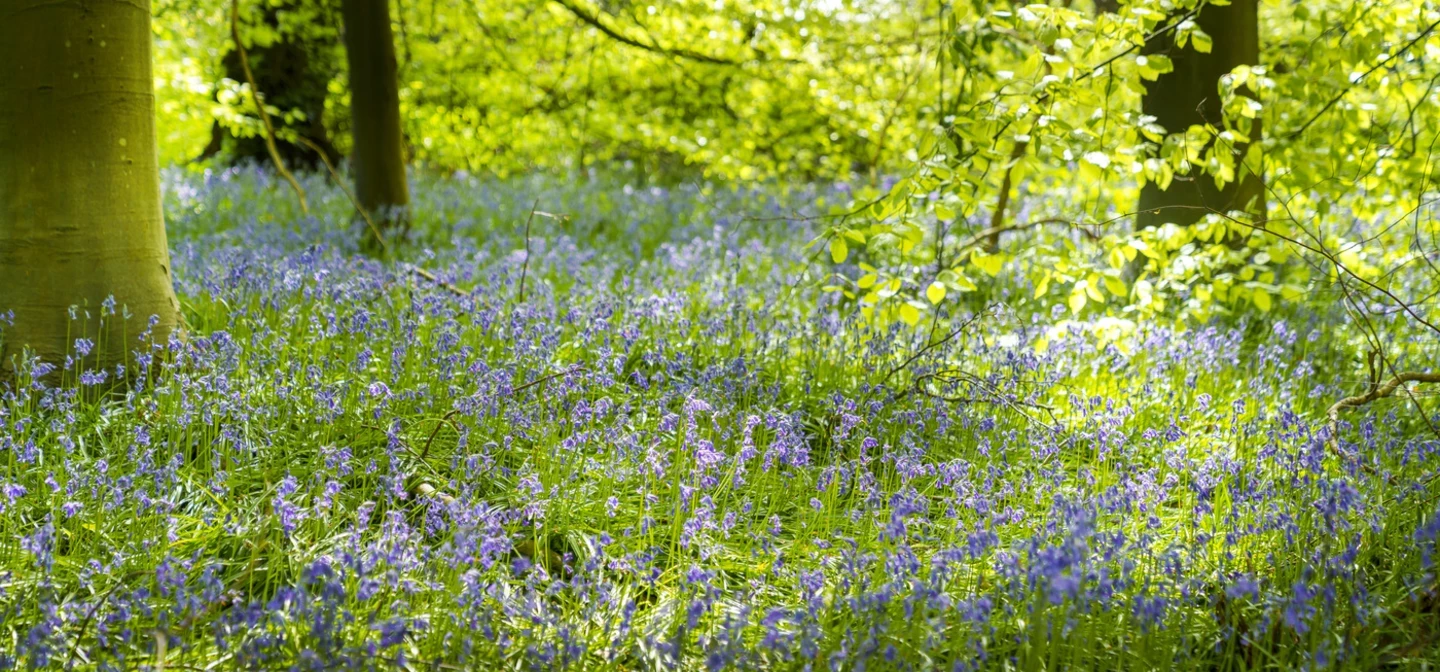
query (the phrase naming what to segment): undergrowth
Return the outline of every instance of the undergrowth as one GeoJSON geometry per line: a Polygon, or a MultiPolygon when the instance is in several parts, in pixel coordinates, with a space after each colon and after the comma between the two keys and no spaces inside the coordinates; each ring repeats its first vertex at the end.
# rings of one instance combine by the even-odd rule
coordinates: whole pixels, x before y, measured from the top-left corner
{"type": "MultiPolygon", "coordinates": [[[[168,176],[167,205],[177,285],[191,333],[163,348],[137,338],[136,369],[86,374],[80,350],[63,386],[9,384],[0,408],[0,668],[173,669],[406,667],[412,669],[1249,669],[1418,667],[1436,659],[1440,601],[1435,578],[1437,441],[1399,400],[1348,413],[1332,448],[1323,409],[1355,389],[1353,353],[1331,335],[1344,317],[1321,299],[1266,315],[1191,325],[1144,324],[1128,344],[1099,347],[1083,329],[1056,336],[1051,307],[1033,304],[1023,268],[949,304],[929,329],[865,324],[820,285],[809,243],[825,224],[796,215],[820,198],[844,200],[845,186],[739,189],[714,185],[632,186],[623,181],[419,179],[411,242],[383,261],[361,256],[344,196],[307,177],[318,215],[302,218],[263,172],[168,176]],[[528,245],[523,232],[530,208],[539,207],[528,245]]],[[[93,306],[91,319],[126,319],[93,306]]]]}

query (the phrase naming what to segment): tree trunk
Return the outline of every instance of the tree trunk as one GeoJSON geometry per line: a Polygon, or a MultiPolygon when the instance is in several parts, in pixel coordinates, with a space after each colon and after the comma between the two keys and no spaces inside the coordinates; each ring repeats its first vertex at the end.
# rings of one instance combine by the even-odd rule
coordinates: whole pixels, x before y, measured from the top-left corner
{"type": "Polygon", "coordinates": [[[398,94],[397,65],[389,15],[389,0],[343,0],[344,39],[349,67],[353,145],[352,170],[354,174],[356,197],[378,226],[390,226],[402,222],[409,199],[403,154],[398,94]]]}
{"type": "Polygon", "coordinates": [[[128,353],[144,345],[136,339],[155,315],[154,339],[163,342],[180,323],[161,208],[151,58],[150,0],[88,0],[82,4],[39,0],[6,0],[0,7],[0,204],[0,312],[14,310],[13,324],[0,330],[0,369],[13,367],[11,359],[26,347],[47,362],[61,362],[81,337],[93,341],[95,348],[82,364],[87,368],[125,363],[128,353]],[[117,313],[126,309],[135,317],[125,322],[120,314],[104,315],[103,303],[113,295],[117,313]],[[80,305],[72,321],[67,308],[80,305]]]}
{"type": "MultiPolygon", "coordinates": [[[[1233,0],[1228,6],[1205,5],[1196,19],[1198,26],[1214,40],[1210,54],[1196,51],[1191,44],[1179,49],[1168,35],[1151,41],[1144,53],[1163,53],[1171,58],[1174,69],[1148,85],[1142,104],[1144,114],[1154,116],[1169,134],[1182,134],[1192,125],[1210,124],[1223,130],[1222,103],[1218,88],[1219,78],[1240,65],[1257,65],[1259,57],[1258,0],[1233,0]]],[[[1141,192],[1137,227],[1145,228],[1168,222],[1184,225],[1194,224],[1211,209],[1220,211],[1245,210],[1264,216],[1263,177],[1244,168],[1242,160],[1250,145],[1261,140],[1261,125],[1256,117],[1248,142],[1236,142],[1236,179],[1217,189],[1212,177],[1199,167],[1192,168],[1188,176],[1178,175],[1165,191],[1149,181],[1141,192]]]]}

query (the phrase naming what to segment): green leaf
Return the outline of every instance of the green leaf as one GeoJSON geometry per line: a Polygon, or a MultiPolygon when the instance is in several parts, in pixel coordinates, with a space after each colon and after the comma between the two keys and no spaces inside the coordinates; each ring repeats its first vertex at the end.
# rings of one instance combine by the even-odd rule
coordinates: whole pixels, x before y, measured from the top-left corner
{"type": "Polygon", "coordinates": [[[1068,305],[1073,314],[1078,315],[1085,306],[1088,301],[1084,287],[1077,284],[1076,288],[1071,291],[1068,301],[1068,305]]]}
{"type": "Polygon", "coordinates": [[[994,277],[1001,271],[1005,258],[999,254],[992,255],[976,250],[971,255],[971,263],[990,276],[994,277]]]}
{"type": "Polygon", "coordinates": [[[1118,297],[1125,297],[1128,293],[1128,289],[1123,280],[1117,277],[1108,275],[1103,277],[1103,281],[1106,288],[1114,295],[1118,297]]]}
{"type": "Polygon", "coordinates": [[[1202,53],[1210,53],[1213,45],[1212,37],[1197,28],[1190,34],[1191,43],[1195,51],[1202,53]]]}
{"type": "Polygon", "coordinates": [[[901,320],[913,327],[918,323],[920,316],[919,310],[908,302],[901,305],[899,309],[899,315],[901,320]]]}
{"type": "Polygon", "coordinates": [[[1107,255],[1107,259],[1111,268],[1116,269],[1120,269],[1124,267],[1126,263],[1126,256],[1120,247],[1112,247],[1107,255]]]}
{"type": "Polygon", "coordinates": [[[1098,303],[1105,303],[1105,296],[1099,290],[1099,280],[1092,274],[1091,279],[1084,280],[1084,290],[1090,299],[1098,303]]]}
{"type": "Polygon", "coordinates": [[[844,262],[848,256],[848,246],[842,237],[837,236],[832,238],[829,244],[829,250],[833,261],[838,264],[844,262]]]}
{"type": "Polygon", "coordinates": [[[930,301],[932,305],[937,305],[946,297],[946,288],[942,283],[938,282],[932,282],[926,290],[926,298],[930,301]]]}
{"type": "Polygon", "coordinates": [[[1263,312],[1269,312],[1272,307],[1272,300],[1269,292],[1262,288],[1257,287],[1252,291],[1251,298],[1256,307],[1263,312]]]}
{"type": "Polygon", "coordinates": [[[962,291],[973,291],[977,289],[977,287],[972,280],[957,270],[954,274],[953,281],[956,286],[962,291]]]}

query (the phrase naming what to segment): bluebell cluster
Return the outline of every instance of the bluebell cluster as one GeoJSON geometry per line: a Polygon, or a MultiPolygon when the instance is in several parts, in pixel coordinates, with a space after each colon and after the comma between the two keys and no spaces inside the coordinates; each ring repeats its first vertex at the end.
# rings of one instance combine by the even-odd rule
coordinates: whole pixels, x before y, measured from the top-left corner
{"type": "Polygon", "coordinates": [[[1142,327],[1132,348],[1101,347],[1079,330],[1029,347],[1052,323],[1049,306],[1032,306],[1024,268],[1005,273],[984,297],[953,299],[943,323],[987,310],[968,332],[896,368],[925,345],[926,330],[867,324],[839,295],[818,291],[828,271],[805,245],[823,229],[813,204],[848,199],[848,185],[738,189],[713,185],[631,186],[620,179],[483,181],[466,176],[417,179],[413,242],[385,261],[363,256],[344,195],[307,176],[317,214],[300,217],[263,170],[166,176],[176,284],[190,328],[187,338],[154,344],[141,317],[106,304],[95,317],[133,321],[136,357],[130,369],[85,370],[85,341],[67,362],[28,365],[74,373],[67,387],[25,378],[0,390],[0,669],[772,669],[837,670],[1366,668],[1434,658],[1440,610],[1435,574],[1437,441],[1395,404],[1349,412],[1333,441],[1322,411],[1353,388],[1324,333],[1338,316],[1312,311],[1279,314],[1272,322],[1142,327]],[[936,383],[924,374],[960,368],[979,383],[936,383]]]}

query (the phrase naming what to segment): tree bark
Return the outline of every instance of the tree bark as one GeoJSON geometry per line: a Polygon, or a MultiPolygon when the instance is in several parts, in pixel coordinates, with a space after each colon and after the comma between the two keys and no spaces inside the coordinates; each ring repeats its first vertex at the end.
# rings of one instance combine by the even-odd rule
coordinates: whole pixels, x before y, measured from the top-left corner
{"type": "MultiPolygon", "coordinates": [[[[1259,64],[1258,0],[1234,0],[1228,5],[1205,5],[1196,18],[1199,27],[1213,39],[1211,53],[1197,52],[1191,43],[1180,49],[1169,38],[1155,39],[1144,50],[1145,54],[1163,53],[1170,57],[1175,68],[1148,85],[1142,104],[1144,114],[1154,116],[1169,134],[1183,134],[1190,126],[1208,124],[1223,129],[1223,111],[1218,86],[1220,77],[1240,65],[1259,64]]],[[[1265,210],[1263,177],[1244,168],[1242,161],[1249,147],[1261,139],[1261,122],[1256,117],[1248,141],[1235,142],[1236,179],[1217,189],[1212,177],[1196,166],[1185,176],[1178,175],[1165,191],[1152,181],[1145,184],[1140,197],[1137,227],[1146,228],[1169,222],[1184,225],[1194,224],[1211,209],[1223,212],[1244,209],[1263,216],[1265,210]]]]}
{"type": "Polygon", "coordinates": [[[352,170],[354,174],[356,197],[379,227],[393,226],[403,221],[409,200],[405,169],[398,94],[397,65],[389,14],[389,0],[343,0],[344,39],[349,67],[353,145],[352,170]]]}
{"type": "Polygon", "coordinates": [[[143,345],[135,338],[155,315],[154,339],[163,342],[180,323],[161,208],[151,57],[150,0],[87,0],[83,3],[42,0],[5,0],[0,6],[0,200],[0,312],[14,310],[13,325],[0,328],[0,368],[13,367],[12,358],[26,348],[48,362],[61,362],[81,337],[92,340],[96,348],[82,363],[88,368],[126,362],[128,353],[143,345]],[[103,316],[102,304],[113,295],[117,312],[126,309],[134,316],[126,322],[120,314],[103,316]],[[67,314],[71,305],[80,305],[76,320],[67,314]]]}

